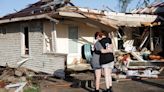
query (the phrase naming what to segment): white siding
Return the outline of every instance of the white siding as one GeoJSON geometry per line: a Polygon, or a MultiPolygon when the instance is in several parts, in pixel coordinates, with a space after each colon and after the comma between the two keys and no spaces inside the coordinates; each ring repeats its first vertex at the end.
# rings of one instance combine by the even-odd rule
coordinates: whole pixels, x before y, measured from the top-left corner
{"type": "Polygon", "coordinates": [[[76,60],[80,61],[81,57],[81,46],[84,44],[88,43],[93,44],[94,40],[94,36],[95,32],[100,31],[100,29],[86,25],[86,24],[78,22],[72,22],[68,24],[66,23],[64,23],[60,24],[60,23],[56,25],[57,33],[57,42],[56,40],[57,44],[56,42],[57,48],[57,52],[60,53],[67,53],[68,55],[67,60],[67,64],[72,64],[74,60],[76,60]],[[78,49],[77,53],[69,53],[69,43],[68,32],[68,28],[70,25],[74,25],[78,27],[78,49]]]}

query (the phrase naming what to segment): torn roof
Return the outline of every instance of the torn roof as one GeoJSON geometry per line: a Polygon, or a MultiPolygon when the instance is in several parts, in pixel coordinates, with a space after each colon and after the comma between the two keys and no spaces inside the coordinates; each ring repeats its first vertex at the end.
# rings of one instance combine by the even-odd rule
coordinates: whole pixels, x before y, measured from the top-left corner
{"type": "Polygon", "coordinates": [[[78,21],[79,20],[85,23],[86,22],[88,22],[98,26],[100,25],[104,27],[101,28],[105,28],[107,29],[110,27],[114,28],[112,29],[117,29],[119,25],[120,26],[137,27],[143,25],[140,23],[145,22],[151,22],[155,21],[156,17],[155,15],[149,15],[135,14],[131,14],[119,13],[103,11],[90,9],[84,8],[76,7],[70,2],[69,1],[71,0],[61,0],[63,1],[59,3],[59,1],[57,4],[56,0],[52,1],[53,0],[48,0],[45,2],[41,1],[40,1],[30,5],[26,8],[21,10],[21,11],[11,14],[5,16],[1,18],[0,19],[0,24],[13,22],[30,20],[35,19],[49,19],[55,22],[58,22],[58,18],[60,21],[60,18],[77,18],[74,20],[78,21]]]}
{"type": "Polygon", "coordinates": [[[145,26],[148,25],[153,25],[151,24],[155,25],[153,24],[157,25],[161,25],[164,20],[164,2],[157,2],[153,4],[148,6],[148,7],[136,9],[132,11],[132,13],[137,14],[146,14],[153,15],[157,15],[157,17],[155,21],[156,22],[150,23],[151,22],[147,23],[149,22],[145,23],[147,22],[143,23],[145,26]]]}
{"type": "MultiPolygon", "coordinates": [[[[70,0],[63,0],[63,2],[56,2],[56,0],[52,1],[53,0],[47,0],[49,1],[45,2],[40,1],[30,5],[26,8],[21,10],[21,11],[11,14],[5,16],[1,18],[0,19],[0,24],[13,22],[22,21],[30,20],[35,19],[50,19],[51,17],[51,20],[55,19],[59,19],[59,20],[66,17],[67,18],[73,18],[71,17],[78,18],[84,18],[89,19],[96,22],[100,22],[98,20],[92,19],[85,16],[84,14],[88,14],[94,16],[95,16],[95,18],[98,16],[104,16],[104,14],[100,13],[102,11],[94,10],[90,10],[86,9],[86,10],[76,7],[70,2],[68,1],[70,0]],[[84,11],[81,11],[82,10],[84,11]]],[[[108,25],[101,23],[101,25],[110,26],[113,24],[108,25]]],[[[87,21],[85,20],[80,20],[83,21],[87,21]]],[[[58,0],[60,1],[62,0],[58,0]]],[[[94,23],[93,21],[92,23],[94,23]]]]}
{"type": "Polygon", "coordinates": [[[155,3],[147,7],[143,8],[136,9],[132,11],[132,13],[141,14],[155,14],[159,15],[163,14],[164,16],[164,2],[158,2],[156,3],[155,3]]]}
{"type": "Polygon", "coordinates": [[[39,1],[39,2],[29,5],[28,7],[19,11],[15,13],[9,14],[1,18],[1,20],[4,19],[9,19],[13,18],[20,17],[28,16],[35,15],[43,13],[44,12],[41,12],[40,6],[45,4],[48,2],[43,2],[39,1]]]}
{"type": "Polygon", "coordinates": [[[109,21],[110,19],[110,23],[111,22],[115,25],[120,26],[135,27],[139,27],[143,25],[145,23],[151,23],[156,21],[157,17],[156,15],[152,15],[140,14],[131,14],[119,13],[111,12],[107,12],[105,18],[102,19],[105,21],[109,21]]]}
{"type": "Polygon", "coordinates": [[[23,9],[18,12],[10,14],[7,15],[2,17],[1,19],[0,17],[0,20],[4,19],[8,19],[20,17],[31,16],[35,15],[49,13],[53,11],[51,10],[55,10],[56,12],[56,9],[64,6],[67,4],[69,4],[68,1],[70,0],[57,0],[51,1],[53,0],[46,0],[48,1],[44,0],[40,0],[42,1],[39,1],[33,4],[30,4],[27,8],[23,9]],[[64,2],[59,2],[59,1],[63,1],[64,2]],[[51,5],[52,3],[53,5],[53,6],[51,5]]]}

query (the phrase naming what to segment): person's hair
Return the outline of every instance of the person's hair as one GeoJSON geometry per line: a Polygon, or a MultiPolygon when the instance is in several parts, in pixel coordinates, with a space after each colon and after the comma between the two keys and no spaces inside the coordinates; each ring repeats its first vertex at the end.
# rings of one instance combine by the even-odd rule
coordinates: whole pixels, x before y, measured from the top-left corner
{"type": "Polygon", "coordinates": [[[95,40],[97,36],[98,38],[98,36],[101,37],[105,35],[104,33],[100,32],[96,32],[94,38],[95,36],[95,40]]]}
{"type": "Polygon", "coordinates": [[[108,32],[104,30],[100,31],[107,37],[108,37],[108,32]]]}

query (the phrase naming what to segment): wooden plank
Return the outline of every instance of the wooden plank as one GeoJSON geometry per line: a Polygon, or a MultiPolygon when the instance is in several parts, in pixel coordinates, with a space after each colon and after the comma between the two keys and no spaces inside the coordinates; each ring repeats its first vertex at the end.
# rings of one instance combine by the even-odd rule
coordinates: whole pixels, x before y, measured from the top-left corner
{"type": "Polygon", "coordinates": [[[152,34],[152,28],[150,26],[150,50],[153,51],[154,51],[154,46],[152,34]]]}
{"type": "Polygon", "coordinates": [[[145,62],[141,61],[133,61],[129,62],[128,68],[129,67],[146,67],[144,66],[149,67],[153,67],[157,66],[160,67],[164,67],[164,62],[152,60],[150,61],[145,62]]]}
{"type": "Polygon", "coordinates": [[[142,61],[146,61],[140,57],[140,56],[135,53],[137,52],[131,52],[131,53],[137,60],[142,61]]]}
{"type": "Polygon", "coordinates": [[[148,34],[143,41],[141,43],[139,47],[139,49],[141,49],[147,40],[148,38],[148,34]]]}
{"type": "Polygon", "coordinates": [[[55,22],[56,23],[60,22],[59,21],[51,17],[46,14],[42,14],[40,15],[36,15],[30,16],[20,17],[8,19],[0,20],[0,24],[14,22],[23,21],[37,19],[44,19],[42,18],[49,19],[51,21],[55,22]]]}
{"type": "Polygon", "coordinates": [[[36,15],[32,16],[20,17],[8,19],[0,20],[0,24],[13,22],[22,21],[30,20],[35,19],[39,19],[46,18],[44,17],[48,15],[47,14],[44,14],[40,15],[36,15]]]}
{"type": "Polygon", "coordinates": [[[83,18],[87,18],[81,14],[74,12],[66,12],[62,11],[64,12],[59,12],[59,15],[62,16],[70,17],[83,18]]]}
{"type": "Polygon", "coordinates": [[[26,82],[21,82],[23,83],[10,84],[5,86],[6,89],[13,88],[18,88],[13,92],[23,92],[23,87],[28,83],[26,82]]]}
{"type": "Polygon", "coordinates": [[[114,32],[112,30],[111,34],[111,38],[113,46],[113,49],[116,50],[117,50],[116,42],[115,41],[114,36],[114,32]]]}
{"type": "Polygon", "coordinates": [[[48,16],[44,16],[51,21],[56,22],[54,23],[59,23],[59,20],[53,18],[47,15],[48,16]]]}
{"type": "Polygon", "coordinates": [[[137,26],[141,26],[142,25],[141,22],[143,23],[144,22],[149,22],[149,23],[154,21],[157,17],[157,16],[142,14],[130,14],[116,13],[108,12],[104,14],[109,18],[107,19],[109,19],[118,21],[117,22],[116,26],[117,25],[122,26],[132,26],[136,27],[137,26]]]}
{"type": "MultiPolygon", "coordinates": [[[[149,25],[156,26],[161,25],[161,22],[152,22],[154,23],[150,22],[141,22],[142,25],[147,26],[151,26],[149,25]]],[[[160,16],[159,17],[160,19],[160,16]]]]}
{"type": "Polygon", "coordinates": [[[83,63],[85,64],[80,63],[78,64],[68,65],[67,68],[68,69],[75,71],[79,71],[92,70],[91,66],[89,65],[91,64],[87,64],[83,63]]]}

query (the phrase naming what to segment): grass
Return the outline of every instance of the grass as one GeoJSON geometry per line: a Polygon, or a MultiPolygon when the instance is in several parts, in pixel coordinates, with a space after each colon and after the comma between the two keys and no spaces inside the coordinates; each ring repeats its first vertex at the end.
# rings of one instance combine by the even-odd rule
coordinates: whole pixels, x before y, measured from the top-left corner
{"type": "Polygon", "coordinates": [[[39,87],[37,86],[32,86],[30,87],[29,87],[23,90],[25,91],[22,92],[40,92],[39,89],[39,87]]]}

